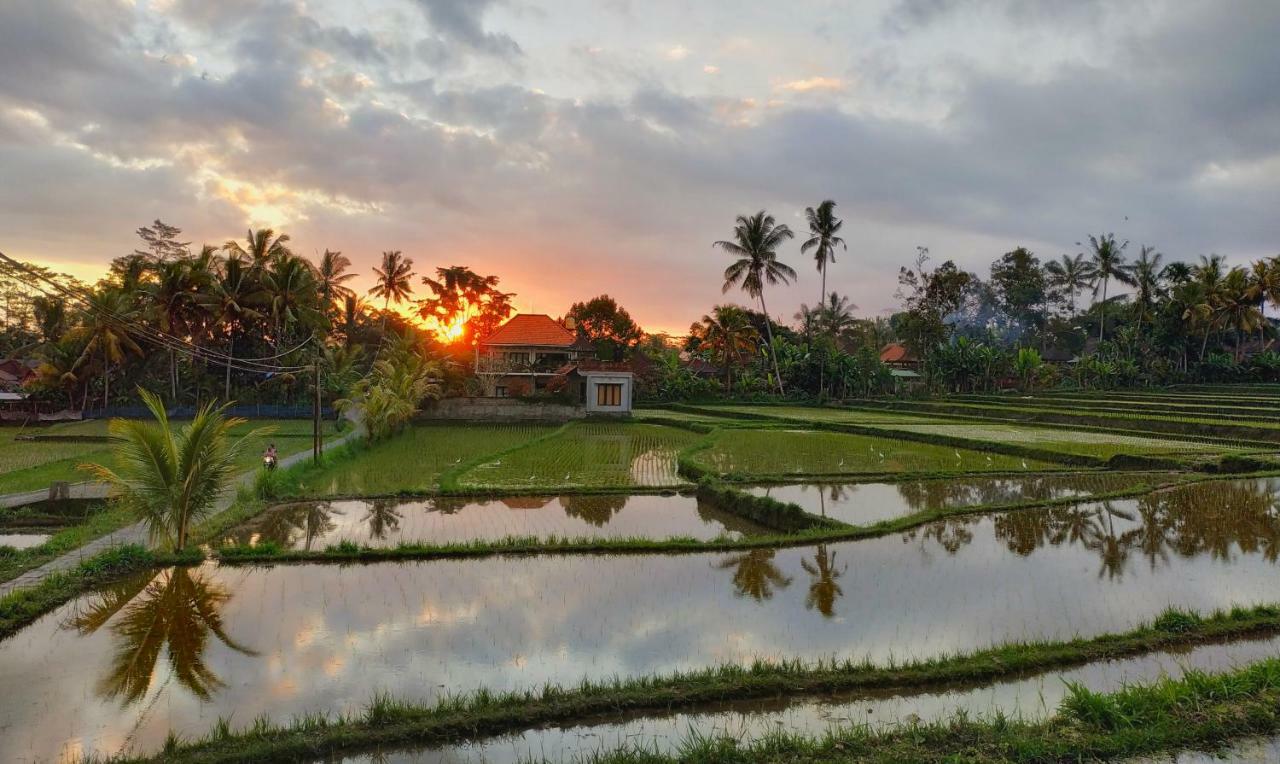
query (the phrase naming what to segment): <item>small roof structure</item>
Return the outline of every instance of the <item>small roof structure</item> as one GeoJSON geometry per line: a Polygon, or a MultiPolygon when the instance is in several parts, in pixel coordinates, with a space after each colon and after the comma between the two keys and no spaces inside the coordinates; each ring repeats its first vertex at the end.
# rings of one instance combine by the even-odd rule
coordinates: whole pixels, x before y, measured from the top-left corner
{"type": "Polygon", "coordinates": [[[481,345],[494,346],[510,346],[571,348],[577,340],[577,334],[545,314],[517,314],[481,341],[481,345]]]}
{"type": "Polygon", "coordinates": [[[921,377],[921,375],[914,371],[903,369],[890,369],[890,375],[895,378],[908,379],[916,379],[921,377]]]}
{"type": "Polygon", "coordinates": [[[904,344],[895,342],[887,345],[882,349],[880,356],[880,362],[888,364],[908,364],[917,363],[919,359],[915,357],[913,353],[904,344]]]}

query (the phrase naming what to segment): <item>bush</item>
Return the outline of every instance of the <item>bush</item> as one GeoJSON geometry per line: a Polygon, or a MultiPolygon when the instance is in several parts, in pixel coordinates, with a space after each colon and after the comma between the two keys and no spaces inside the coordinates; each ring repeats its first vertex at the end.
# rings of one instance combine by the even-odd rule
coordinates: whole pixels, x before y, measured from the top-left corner
{"type": "Polygon", "coordinates": [[[1157,617],[1152,624],[1152,628],[1158,631],[1176,634],[1185,633],[1193,630],[1202,624],[1202,618],[1196,613],[1170,608],[1157,617]]]}

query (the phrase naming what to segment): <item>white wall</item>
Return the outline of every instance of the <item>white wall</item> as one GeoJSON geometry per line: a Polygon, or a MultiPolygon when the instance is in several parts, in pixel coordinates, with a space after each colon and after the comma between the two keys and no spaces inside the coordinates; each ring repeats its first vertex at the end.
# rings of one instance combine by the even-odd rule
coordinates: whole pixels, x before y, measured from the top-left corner
{"type": "Polygon", "coordinates": [[[628,372],[589,372],[585,374],[586,380],[586,396],[585,407],[588,412],[597,413],[630,413],[632,406],[633,380],[632,374],[628,372]],[[597,389],[598,384],[622,384],[621,406],[601,406],[597,404],[597,389]]]}

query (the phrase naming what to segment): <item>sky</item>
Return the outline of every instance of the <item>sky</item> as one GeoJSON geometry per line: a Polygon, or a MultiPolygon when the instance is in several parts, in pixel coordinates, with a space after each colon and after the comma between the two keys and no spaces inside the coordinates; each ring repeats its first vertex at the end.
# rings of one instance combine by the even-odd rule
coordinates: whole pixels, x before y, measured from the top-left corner
{"type": "Polygon", "coordinates": [[[781,256],[800,273],[797,283],[768,292],[770,313],[785,320],[820,294],[813,258],[800,254],[805,207],[835,199],[848,247],[830,268],[827,288],[849,296],[863,315],[884,315],[896,308],[897,269],[912,262],[918,245],[981,275],[1002,253],[1024,245],[1046,260],[1077,252],[1088,233],[1110,232],[1179,260],[1219,252],[1235,263],[1280,253],[1280,8],[1275,0],[1075,0],[899,0],[754,2],[575,0],[6,0],[0,3],[0,251],[94,281],[112,259],[135,248],[135,229],[159,217],[196,243],[220,243],[261,225],[287,232],[301,255],[339,249],[353,259],[363,289],[382,250],[402,250],[420,274],[455,264],[499,275],[521,311],[562,314],[573,301],[610,293],[647,329],[680,333],[719,300],[727,256],[711,243],[730,236],[735,216],[765,209],[798,232],[781,256]]]}

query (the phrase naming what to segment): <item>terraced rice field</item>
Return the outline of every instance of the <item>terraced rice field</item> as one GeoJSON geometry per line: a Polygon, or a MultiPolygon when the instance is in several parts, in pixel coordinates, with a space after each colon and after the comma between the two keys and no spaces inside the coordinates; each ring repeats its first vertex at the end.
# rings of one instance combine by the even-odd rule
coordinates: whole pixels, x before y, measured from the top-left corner
{"type": "Polygon", "coordinates": [[[744,414],[756,417],[762,416],[802,421],[856,424],[887,424],[906,423],[925,424],[949,420],[927,416],[880,409],[861,409],[806,406],[772,406],[725,405],[721,406],[704,405],[697,408],[710,412],[717,412],[722,415],[744,414]]]}
{"type": "Polygon", "coordinates": [[[440,497],[419,501],[389,499],[306,502],[276,507],[229,534],[228,543],[254,546],[268,541],[286,549],[319,550],[345,542],[372,547],[395,547],[402,544],[441,545],[509,539],[651,539],[688,538],[704,540],[741,537],[775,532],[689,495],[576,494],[561,496],[507,496],[490,499],[440,497]]]}
{"type": "MultiPolygon", "coordinates": [[[[43,489],[57,481],[75,482],[90,479],[77,467],[86,462],[111,464],[111,444],[98,441],[20,440],[18,436],[69,436],[102,438],[108,435],[108,423],[104,420],[62,423],[40,428],[0,428],[0,494],[43,489]]],[[[311,448],[311,422],[303,420],[256,420],[232,430],[233,437],[242,437],[260,428],[269,428],[271,432],[249,437],[244,443],[236,463],[239,470],[256,469],[268,442],[274,442],[282,456],[311,448]]],[[[335,435],[334,422],[325,422],[326,438],[335,435]]]]}
{"type": "Polygon", "coordinates": [[[908,441],[821,431],[745,429],[719,432],[713,435],[710,448],[694,453],[694,460],[716,473],[732,476],[843,475],[901,473],[1020,471],[1038,471],[1060,469],[1059,465],[1024,458],[908,441]]]}
{"type": "Polygon", "coordinates": [[[1010,641],[1083,637],[1128,629],[1173,605],[1200,611],[1274,601],[1280,521],[1273,511],[1275,485],[1239,481],[1210,489],[1065,508],[1017,511],[952,520],[885,537],[813,546],[677,555],[550,555],[349,566],[204,567],[161,570],[70,602],[0,644],[0,677],[23,692],[0,695],[0,716],[10,725],[0,740],[0,760],[74,758],[90,751],[111,754],[127,746],[156,751],[171,730],[188,738],[207,732],[218,717],[287,719],[310,712],[359,713],[376,690],[423,702],[481,688],[498,690],[574,684],[581,679],[649,675],[758,659],[868,658],[878,663],[947,655],[1010,641]]]}
{"type": "Polygon", "coordinates": [[[869,525],[923,512],[989,505],[1002,505],[1090,496],[1129,489],[1141,485],[1153,487],[1178,482],[1181,476],[1171,473],[1136,473],[1090,472],[1067,474],[1046,474],[1021,477],[983,477],[912,480],[893,483],[800,483],[746,487],[749,493],[796,504],[811,514],[827,517],[852,525],[869,525]]]}
{"type": "Polygon", "coordinates": [[[891,430],[930,434],[975,441],[975,446],[983,442],[1018,444],[1068,454],[1106,458],[1121,454],[1181,454],[1222,453],[1243,450],[1229,446],[1184,440],[1048,428],[1040,428],[992,423],[966,423],[921,425],[906,424],[892,425],[891,430]]]}
{"type": "Polygon", "coordinates": [[[555,487],[566,489],[606,489],[672,487],[687,483],[677,472],[677,452],[703,436],[684,429],[653,424],[602,422],[576,422],[554,437],[483,462],[462,474],[457,482],[460,487],[478,490],[494,489],[513,490],[555,487]]]}
{"type": "Polygon", "coordinates": [[[517,447],[555,431],[555,425],[537,424],[490,425],[476,424],[417,425],[396,437],[361,450],[320,473],[304,476],[299,482],[301,494],[309,496],[375,496],[429,492],[438,489],[441,476],[447,471],[462,468],[471,461],[517,447]]]}

